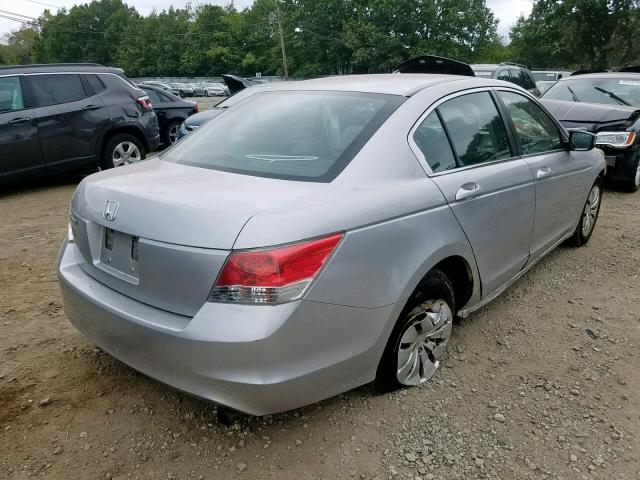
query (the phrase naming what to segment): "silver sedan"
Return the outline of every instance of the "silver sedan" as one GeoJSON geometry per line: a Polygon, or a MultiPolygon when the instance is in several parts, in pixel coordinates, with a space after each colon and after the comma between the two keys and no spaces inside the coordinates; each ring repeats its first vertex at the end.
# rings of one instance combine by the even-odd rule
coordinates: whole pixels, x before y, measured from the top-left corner
{"type": "Polygon", "coordinates": [[[598,216],[605,162],[590,133],[565,130],[531,95],[510,83],[467,77],[401,74],[327,78],[279,85],[233,107],[152,160],[91,175],[79,185],[71,201],[69,231],[60,251],[58,271],[67,317],[88,339],[133,368],[179,389],[247,413],[260,415],[296,408],[374,381],[387,390],[424,383],[442,364],[456,315],[463,317],[488,303],[556,246],[566,241],[580,247],[590,239],[598,216]]]}

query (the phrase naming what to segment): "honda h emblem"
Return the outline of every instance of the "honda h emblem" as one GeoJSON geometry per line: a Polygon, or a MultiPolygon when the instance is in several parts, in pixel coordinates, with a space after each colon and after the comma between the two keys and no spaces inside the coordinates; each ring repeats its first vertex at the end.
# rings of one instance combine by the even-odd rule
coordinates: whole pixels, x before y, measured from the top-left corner
{"type": "Polygon", "coordinates": [[[104,217],[107,221],[114,221],[116,217],[119,206],[118,202],[110,200],[106,202],[106,204],[103,215],[104,217]]]}

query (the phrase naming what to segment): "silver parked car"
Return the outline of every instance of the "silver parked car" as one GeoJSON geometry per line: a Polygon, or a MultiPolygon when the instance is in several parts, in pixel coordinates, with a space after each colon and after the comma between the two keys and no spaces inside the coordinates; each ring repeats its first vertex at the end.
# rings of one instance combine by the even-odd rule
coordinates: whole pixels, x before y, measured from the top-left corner
{"type": "Polygon", "coordinates": [[[599,211],[605,161],[590,132],[567,132],[531,95],[511,83],[467,77],[400,74],[327,78],[281,85],[256,95],[215,118],[153,160],[92,175],[81,182],[71,201],[69,234],[60,251],[58,272],[67,316],[80,332],[107,352],[141,372],[177,388],[244,412],[260,415],[296,408],[337,394],[374,380],[387,389],[420,384],[433,376],[441,364],[456,315],[465,316],[489,302],[563,240],[580,246],[590,239],[599,211]]]}

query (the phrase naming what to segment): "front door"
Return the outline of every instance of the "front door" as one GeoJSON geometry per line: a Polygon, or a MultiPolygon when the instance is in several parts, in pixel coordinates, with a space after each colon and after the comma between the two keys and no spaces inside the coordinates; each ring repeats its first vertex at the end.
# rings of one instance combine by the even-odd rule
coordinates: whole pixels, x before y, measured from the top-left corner
{"type": "Polygon", "coordinates": [[[2,76],[0,80],[0,175],[4,180],[22,178],[35,174],[37,170],[42,169],[44,165],[39,142],[37,125],[34,111],[28,105],[23,92],[21,76],[2,76]]]}
{"type": "Polygon", "coordinates": [[[514,277],[525,265],[529,256],[529,246],[535,210],[535,195],[532,175],[528,164],[522,160],[514,157],[505,126],[490,91],[484,91],[457,96],[444,102],[428,115],[414,133],[414,141],[422,151],[433,172],[431,178],[441,190],[467,237],[474,252],[482,283],[483,296],[488,295],[514,277]],[[448,134],[449,142],[443,128],[443,123],[448,134]],[[437,138],[445,139],[444,143],[436,141],[437,138]]]}
{"type": "Polygon", "coordinates": [[[589,191],[588,179],[591,175],[589,166],[580,160],[579,153],[569,151],[566,147],[557,124],[553,120],[537,103],[524,95],[513,91],[501,90],[498,94],[512,123],[516,139],[524,161],[528,163],[535,179],[536,201],[536,213],[531,244],[531,252],[532,260],[543,254],[574,230],[589,191]]]}

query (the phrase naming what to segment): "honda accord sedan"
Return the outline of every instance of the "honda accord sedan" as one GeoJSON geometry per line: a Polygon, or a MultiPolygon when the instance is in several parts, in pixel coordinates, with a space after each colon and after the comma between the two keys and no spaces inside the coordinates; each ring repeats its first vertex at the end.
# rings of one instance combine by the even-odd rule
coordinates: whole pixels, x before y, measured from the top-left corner
{"type": "Polygon", "coordinates": [[[598,216],[605,161],[590,132],[565,130],[529,93],[511,83],[470,77],[418,74],[331,77],[282,85],[257,94],[207,123],[153,160],[88,176],[78,187],[71,202],[68,235],[59,252],[58,271],[67,317],[84,336],[117,359],[166,384],[242,412],[260,415],[301,407],[374,380],[385,390],[421,384],[431,378],[441,365],[456,316],[463,317],[488,303],[556,246],[566,241],[580,247],[590,239],[598,216]]]}

